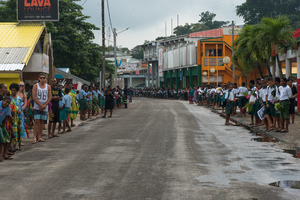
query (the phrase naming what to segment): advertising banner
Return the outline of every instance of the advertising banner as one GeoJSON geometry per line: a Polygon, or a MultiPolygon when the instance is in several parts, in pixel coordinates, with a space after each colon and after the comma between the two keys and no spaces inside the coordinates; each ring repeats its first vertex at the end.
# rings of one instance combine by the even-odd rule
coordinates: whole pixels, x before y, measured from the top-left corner
{"type": "Polygon", "coordinates": [[[132,63],[122,62],[120,66],[118,67],[117,72],[122,72],[126,71],[127,72],[141,70],[141,64],[139,63],[132,63]]]}
{"type": "Polygon", "coordinates": [[[18,0],[17,3],[17,15],[18,21],[59,21],[59,0],[18,0]]]}
{"type": "Polygon", "coordinates": [[[49,56],[48,56],[45,54],[43,54],[43,70],[41,70],[45,73],[49,74],[49,56]]]}
{"type": "Polygon", "coordinates": [[[181,72],[179,72],[179,81],[183,81],[183,73],[181,72]]]}
{"type": "Polygon", "coordinates": [[[163,50],[161,47],[159,50],[159,56],[158,65],[158,69],[159,77],[163,77],[163,50]]]}
{"type": "MultiPolygon", "coordinates": [[[[223,28],[223,35],[232,35],[232,28],[223,28]]],[[[234,35],[239,35],[240,31],[241,33],[242,28],[234,28],[234,35]]]]}

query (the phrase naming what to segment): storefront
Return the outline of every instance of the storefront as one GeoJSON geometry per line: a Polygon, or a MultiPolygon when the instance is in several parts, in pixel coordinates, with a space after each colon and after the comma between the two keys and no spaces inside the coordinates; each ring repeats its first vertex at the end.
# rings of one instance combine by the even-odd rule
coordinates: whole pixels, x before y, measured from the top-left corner
{"type": "Polygon", "coordinates": [[[0,23],[0,83],[4,83],[8,85],[14,82],[18,83],[21,80],[27,83],[33,84],[34,82],[38,80],[39,73],[43,72],[47,74],[48,80],[53,77],[52,66],[53,61],[52,56],[52,50],[51,35],[47,33],[45,25],[41,23],[0,23]]]}

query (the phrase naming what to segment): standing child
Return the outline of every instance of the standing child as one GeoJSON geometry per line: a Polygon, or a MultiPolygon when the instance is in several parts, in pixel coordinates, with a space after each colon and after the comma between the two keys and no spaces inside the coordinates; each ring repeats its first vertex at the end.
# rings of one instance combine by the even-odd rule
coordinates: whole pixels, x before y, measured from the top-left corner
{"type": "Polygon", "coordinates": [[[10,137],[6,129],[5,128],[3,123],[7,116],[10,120],[12,120],[10,108],[10,104],[11,100],[10,97],[6,96],[5,96],[1,102],[0,100],[0,162],[4,160],[2,159],[12,159],[7,155],[8,153],[8,149],[9,145],[8,145],[10,141],[10,137]]]}
{"type": "Polygon", "coordinates": [[[290,130],[288,129],[289,123],[289,108],[290,100],[292,97],[292,92],[291,88],[287,85],[287,80],[286,78],[282,78],[281,80],[281,84],[282,88],[280,91],[280,103],[283,108],[281,109],[280,114],[280,126],[281,130],[277,130],[283,132],[287,132],[290,130]]]}
{"type": "Polygon", "coordinates": [[[62,106],[60,108],[61,112],[60,113],[60,120],[63,121],[63,132],[60,133],[70,132],[72,131],[70,126],[67,120],[67,117],[72,104],[72,98],[69,94],[69,88],[65,88],[65,94],[62,100],[62,106]],[[68,130],[66,132],[65,129],[67,125],[68,130]]]}
{"type": "Polygon", "coordinates": [[[234,102],[234,95],[232,91],[233,87],[232,85],[229,85],[229,89],[228,90],[225,94],[226,104],[226,118],[225,125],[233,125],[228,121],[230,120],[230,116],[233,112],[234,104],[235,100],[234,102]]]}
{"type": "Polygon", "coordinates": [[[275,86],[272,78],[268,78],[268,82],[266,98],[266,105],[264,113],[265,114],[268,126],[268,130],[266,131],[271,131],[275,129],[276,122],[275,117],[275,109],[274,105],[275,95],[275,86]]]}

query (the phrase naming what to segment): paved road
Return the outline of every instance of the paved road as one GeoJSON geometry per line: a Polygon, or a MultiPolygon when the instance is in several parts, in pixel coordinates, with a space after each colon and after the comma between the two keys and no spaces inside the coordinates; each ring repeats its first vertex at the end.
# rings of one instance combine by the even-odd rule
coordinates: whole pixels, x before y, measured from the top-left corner
{"type": "Polygon", "coordinates": [[[69,134],[33,145],[27,145],[24,151],[14,156],[14,160],[0,163],[0,199],[50,199],[112,199],[123,200],[185,199],[189,200],[198,199],[299,199],[300,194],[298,190],[269,187],[268,183],[281,180],[300,180],[299,161],[292,158],[289,154],[285,154],[273,144],[249,141],[252,136],[244,129],[240,127],[227,127],[223,125],[224,119],[206,109],[187,104],[187,102],[150,99],[136,99],[130,106],[128,110],[119,110],[115,112],[112,119],[99,119],[85,123],[69,134]]]}

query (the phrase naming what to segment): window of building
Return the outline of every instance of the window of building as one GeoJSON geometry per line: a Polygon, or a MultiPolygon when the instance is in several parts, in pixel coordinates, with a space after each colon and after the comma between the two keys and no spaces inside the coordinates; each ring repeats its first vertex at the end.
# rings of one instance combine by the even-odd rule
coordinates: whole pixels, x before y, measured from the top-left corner
{"type": "Polygon", "coordinates": [[[205,56],[210,57],[214,57],[219,56],[219,57],[223,56],[223,53],[222,49],[218,49],[218,53],[217,55],[216,49],[206,49],[205,52],[205,56]]]}

